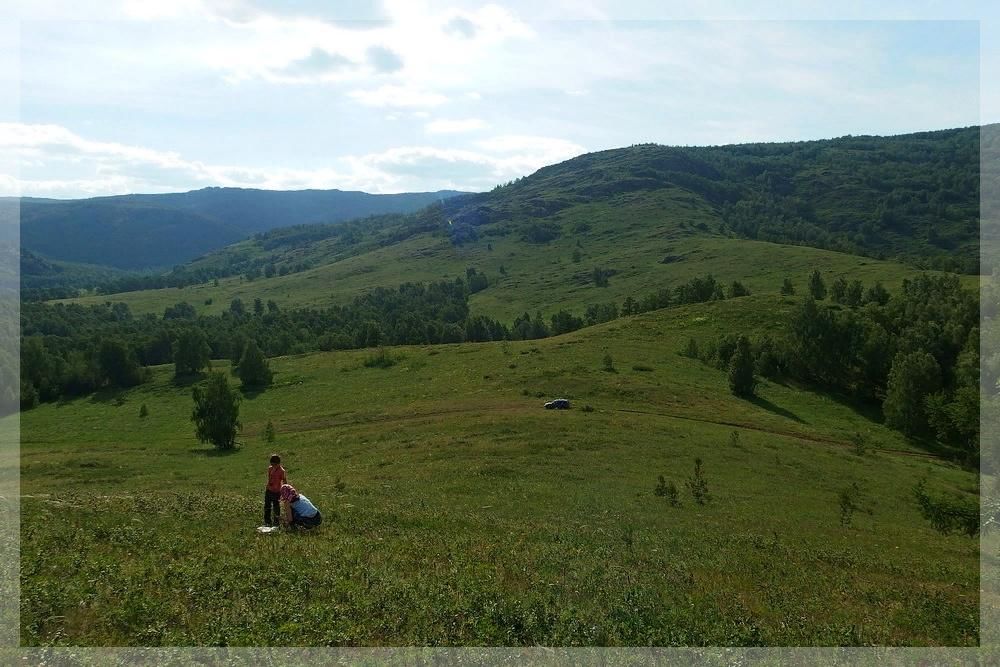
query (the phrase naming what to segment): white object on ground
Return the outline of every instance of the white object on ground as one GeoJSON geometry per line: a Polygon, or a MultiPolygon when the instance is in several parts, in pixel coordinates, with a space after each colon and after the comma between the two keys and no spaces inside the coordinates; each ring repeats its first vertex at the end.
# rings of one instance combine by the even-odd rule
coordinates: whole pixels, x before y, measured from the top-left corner
{"type": "Polygon", "coordinates": [[[257,526],[257,532],[262,533],[270,533],[277,532],[280,528],[276,526],[257,526]]]}

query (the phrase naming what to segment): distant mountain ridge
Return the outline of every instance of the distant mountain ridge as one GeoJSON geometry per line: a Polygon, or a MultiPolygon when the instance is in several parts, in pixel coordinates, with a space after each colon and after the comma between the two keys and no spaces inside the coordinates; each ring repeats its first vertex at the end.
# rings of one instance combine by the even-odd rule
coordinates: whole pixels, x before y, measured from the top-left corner
{"type": "Polygon", "coordinates": [[[170,267],[263,231],[307,223],[332,223],[379,214],[413,212],[431,204],[463,193],[447,190],[432,192],[376,195],[357,191],[322,190],[278,191],[253,189],[212,187],[183,193],[135,194],[72,200],[25,198],[20,199],[21,246],[49,259],[135,270],[170,267]]]}

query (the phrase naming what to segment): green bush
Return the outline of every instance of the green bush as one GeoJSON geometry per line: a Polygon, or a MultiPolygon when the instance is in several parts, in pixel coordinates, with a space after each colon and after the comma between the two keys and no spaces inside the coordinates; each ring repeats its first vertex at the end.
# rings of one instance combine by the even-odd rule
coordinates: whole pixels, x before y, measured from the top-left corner
{"type": "Polygon", "coordinates": [[[964,499],[956,495],[951,497],[934,497],[927,493],[925,480],[921,480],[913,490],[922,516],[929,521],[936,530],[944,534],[950,533],[954,531],[960,532],[972,537],[980,533],[980,512],[978,504],[964,499]]]}
{"type": "Polygon", "coordinates": [[[707,481],[702,470],[702,460],[696,457],[694,472],[691,478],[685,482],[687,486],[697,504],[703,505],[710,501],[711,499],[708,489],[707,481]]]}
{"type": "Polygon", "coordinates": [[[388,368],[396,364],[398,359],[388,353],[385,348],[380,347],[377,352],[369,356],[363,361],[363,365],[368,368],[388,368]]]}

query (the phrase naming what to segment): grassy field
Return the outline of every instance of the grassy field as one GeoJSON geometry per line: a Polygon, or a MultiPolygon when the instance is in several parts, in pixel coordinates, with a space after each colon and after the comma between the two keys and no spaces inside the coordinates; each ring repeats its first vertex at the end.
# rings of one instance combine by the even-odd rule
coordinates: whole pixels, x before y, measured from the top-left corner
{"type": "MultiPolygon", "coordinates": [[[[220,455],[192,437],[190,387],[174,383],[169,367],[156,368],[153,382],[130,391],[41,406],[22,415],[21,633],[25,644],[144,645],[533,645],[831,645],[854,644],[975,645],[979,637],[978,541],[935,532],[920,516],[911,489],[923,477],[934,492],[977,495],[977,475],[929,456],[839,398],[766,382],[753,403],[730,396],[724,373],[678,354],[689,338],[778,328],[794,302],[761,290],[753,297],[653,312],[541,341],[394,348],[391,368],[367,368],[367,350],[274,359],[275,386],[243,400],[241,449],[220,455]],[[265,468],[272,450],[281,453],[291,481],[323,510],[325,524],[313,534],[258,535],[265,468]],[[701,458],[711,500],[698,505],[684,484],[701,458]],[[653,492],[660,474],[681,489],[677,508],[653,492]],[[852,487],[857,507],[848,526],[841,523],[840,493],[852,487]],[[544,411],[541,402],[561,395],[574,400],[570,411],[544,411]],[[859,455],[850,440],[862,432],[870,450],[859,455]],[[277,427],[275,445],[262,439],[268,419],[277,427]],[[612,355],[615,371],[603,370],[603,355],[612,355]]],[[[741,243],[716,237],[702,244],[741,243]]]]}
{"type": "MultiPolygon", "coordinates": [[[[399,243],[341,259],[324,254],[324,242],[294,252],[295,260],[310,260],[320,265],[304,272],[249,281],[236,277],[194,286],[78,298],[73,301],[86,304],[123,301],[137,314],[158,313],[184,300],[203,314],[216,314],[226,310],[234,297],[251,304],[254,298],[276,301],[283,309],[300,306],[318,307],[344,303],[375,286],[396,286],[404,282],[451,280],[464,274],[471,266],[487,274],[492,285],[470,298],[472,310],[509,322],[522,312],[551,314],[562,308],[581,315],[587,305],[638,297],[711,273],[726,284],[738,279],[756,293],[777,295],[786,276],[803,292],[811,270],[819,267],[828,285],[841,276],[870,285],[880,279],[890,290],[918,271],[902,264],[801,246],[791,246],[734,238],[717,233],[718,217],[705,203],[680,190],[668,189],[651,193],[618,195],[604,202],[572,206],[554,217],[564,234],[544,245],[525,242],[514,232],[500,237],[483,234],[477,242],[455,246],[446,237],[424,233],[399,243]],[[591,276],[595,267],[616,271],[606,287],[596,287],[591,276]]],[[[971,288],[977,284],[975,275],[962,278],[971,288]]]]}

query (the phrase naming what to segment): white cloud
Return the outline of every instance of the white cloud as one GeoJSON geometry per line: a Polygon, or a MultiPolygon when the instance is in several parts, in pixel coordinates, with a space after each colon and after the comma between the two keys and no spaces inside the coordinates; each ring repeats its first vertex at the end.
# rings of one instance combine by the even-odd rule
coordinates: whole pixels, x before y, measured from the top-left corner
{"type": "Polygon", "coordinates": [[[583,147],[557,138],[516,135],[503,135],[473,143],[473,148],[446,148],[435,146],[403,146],[375,152],[335,158],[330,165],[309,169],[269,166],[213,164],[185,158],[177,153],[86,138],[60,125],[0,123],[0,153],[19,162],[21,169],[0,173],[0,194],[22,194],[29,196],[80,197],[133,192],[170,192],[209,186],[247,187],[269,189],[337,188],[382,193],[445,189],[482,190],[532,172],[548,164],[582,153],[583,147]]]}
{"type": "Polygon", "coordinates": [[[448,134],[465,133],[486,128],[487,124],[482,119],[474,118],[466,119],[440,119],[429,122],[425,126],[425,132],[432,134],[448,134]]]}

